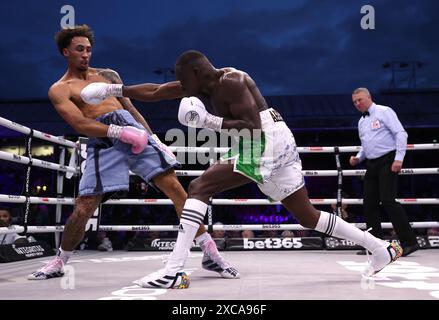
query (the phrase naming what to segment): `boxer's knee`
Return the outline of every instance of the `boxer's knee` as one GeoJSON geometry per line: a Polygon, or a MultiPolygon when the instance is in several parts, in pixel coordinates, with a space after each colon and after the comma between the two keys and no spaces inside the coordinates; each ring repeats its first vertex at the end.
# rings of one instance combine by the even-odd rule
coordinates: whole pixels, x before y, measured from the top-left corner
{"type": "Polygon", "coordinates": [[[168,196],[172,201],[174,205],[178,215],[180,216],[186,200],[187,198],[187,194],[179,182],[175,178],[175,181],[171,181],[168,185],[168,189],[166,193],[168,196]]]}
{"type": "Polygon", "coordinates": [[[70,218],[70,219],[74,219],[87,222],[93,215],[99,204],[101,197],[102,196],[91,196],[89,197],[80,197],[76,199],[75,206],[74,210],[70,218]]]}
{"type": "Polygon", "coordinates": [[[89,218],[90,219],[94,212],[94,210],[91,210],[91,209],[84,206],[77,206],[74,210],[70,218],[86,222],[89,218]]]}
{"type": "Polygon", "coordinates": [[[180,215],[185,202],[187,198],[187,194],[186,192],[178,180],[178,179],[174,172],[167,172],[154,178],[153,182],[161,191],[165,193],[168,198],[172,201],[177,211],[178,215],[180,215]]]}
{"type": "Polygon", "coordinates": [[[177,179],[174,179],[169,182],[168,187],[169,192],[172,196],[173,201],[176,202],[182,202],[184,203],[187,197],[187,194],[182,186],[177,179]]]}
{"type": "Polygon", "coordinates": [[[204,183],[203,179],[199,178],[192,180],[188,188],[188,198],[194,198],[198,199],[202,201],[206,201],[213,195],[209,193],[209,189],[206,183],[204,183]]]}
{"type": "Polygon", "coordinates": [[[200,190],[201,183],[200,183],[198,178],[191,181],[188,187],[188,196],[191,197],[195,194],[197,194],[201,191],[200,190]]]}

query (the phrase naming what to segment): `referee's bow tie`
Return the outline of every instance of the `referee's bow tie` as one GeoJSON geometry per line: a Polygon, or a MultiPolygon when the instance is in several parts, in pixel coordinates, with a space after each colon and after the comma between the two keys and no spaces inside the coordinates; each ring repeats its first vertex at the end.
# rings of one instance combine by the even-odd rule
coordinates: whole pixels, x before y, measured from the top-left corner
{"type": "Polygon", "coordinates": [[[362,112],[362,117],[365,117],[370,115],[371,114],[367,111],[363,113],[362,112]]]}

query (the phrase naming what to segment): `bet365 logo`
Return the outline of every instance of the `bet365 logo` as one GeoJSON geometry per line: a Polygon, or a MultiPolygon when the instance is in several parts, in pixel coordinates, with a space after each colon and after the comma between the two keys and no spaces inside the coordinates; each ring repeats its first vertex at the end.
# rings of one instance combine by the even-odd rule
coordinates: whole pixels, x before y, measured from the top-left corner
{"type": "Polygon", "coordinates": [[[244,238],[243,241],[243,248],[246,249],[292,249],[292,248],[296,249],[300,249],[303,245],[300,238],[268,238],[264,240],[257,240],[255,241],[244,238]]]}

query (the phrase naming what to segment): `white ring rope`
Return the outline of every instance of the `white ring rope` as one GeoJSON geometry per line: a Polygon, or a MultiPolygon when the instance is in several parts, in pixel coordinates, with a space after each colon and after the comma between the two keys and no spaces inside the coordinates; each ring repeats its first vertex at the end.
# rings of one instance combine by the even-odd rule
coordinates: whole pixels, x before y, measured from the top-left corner
{"type": "MultiPolygon", "coordinates": [[[[298,147],[297,149],[299,153],[334,153],[336,147],[340,153],[357,152],[360,150],[360,146],[347,146],[333,147],[311,146],[309,147],[298,147]]],[[[209,152],[220,153],[226,153],[231,149],[227,147],[183,147],[169,146],[170,150],[178,153],[182,152],[191,153],[205,153],[209,152]]],[[[73,148],[76,148],[76,144],[71,141],[39,131],[33,129],[33,136],[41,139],[62,145],[73,148]]],[[[22,125],[0,117],[0,125],[27,135],[31,133],[31,129],[22,125]]],[[[439,149],[439,143],[433,143],[429,144],[407,144],[407,150],[430,150],[439,149]]]]}
{"type": "MultiPolygon", "coordinates": [[[[174,205],[170,199],[111,199],[102,204],[105,205],[174,205]]],[[[280,202],[272,202],[267,199],[212,199],[212,205],[280,205],[280,202]]],[[[74,205],[74,198],[57,198],[35,197],[30,197],[30,204],[53,204],[74,205]]],[[[421,205],[430,204],[439,204],[439,199],[435,198],[401,198],[395,200],[403,204],[408,205],[417,204],[421,205]]],[[[26,196],[21,196],[0,194],[0,202],[9,203],[24,203],[26,199],[26,196]]],[[[311,203],[315,205],[325,205],[336,204],[337,199],[310,199],[311,203]]],[[[341,200],[344,204],[359,205],[363,204],[363,199],[346,198],[341,200]]]]}
{"type": "MultiPolygon", "coordinates": [[[[153,205],[173,205],[172,201],[168,199],[113,199],[105,202],[104,204],[113,205],[146,205],[144,204],[153,205]]],[[[212,204],[215,205],[280,205],[282,202],[272,202],[267,199],[212,199],[212,204]]],[[[405,199],[395,199],[402,204],[439,204],[439,199],[431,198],[409,198],[405,199]]],[[[336,204],[337,199],[310,199],[311,203],[315,205],[325,205],[336,204]]],[[[344,204],[360,205],[363,204],[363,199],[354,199],[341,199],[344,204]]]]}
{"type": "MultiPolygon", "coordinates": [[[[66,172],[70,172],[75,174],[79,171],[74,167],[72,167],[58,164],[33,158],[32,159],[32,166],[44,168],[52,170],[62,171],[66,172]]],[[[30,160],[28,157],[24,156],[17,155],[12,153],[1,151],[0,152],[0,159],[18,163],[25,164],[25,165],[29,164],[30,160]]]]}
{"type": "MultiPolygon", "coordinates": [[[[37,130],[33,130],[33,136],[33,137],[41,139],[55,143],[61,145],[68,147],[76,148],[76,144],[75,143],[60,137],[54,136],[37,130]]],[[[32,129],[29,128],[20,124],[13,122],[4,118],[0,117],[0,125],[1,125],[12,130],[23,133],[23,134],[28,135],[32,132],[32,129]]]]}
{"type": "MultiPolygon", "coordinates": [[[[76,148],[76,143],[65,139],[32,129],[0,117],[0,125],[25,134],[67,147],[76,148]]],[[[214,225],[213,230],[292,230],[310,230],[298,224],[271,224],[253,225],[214,225]]],[[[100,226],[99,230],[108,231],[177,231],[179,226],[165,225],[149,225],[127,226],[100,226]]],[[[104,205],[173,205],[172,201],[168,199],[114,199],[106,201],[104,205]]],[[[212,205],[277,205],[281,202],[272,202],[266,199],[212,199],[212,205]]],[[[328,147],[314,146],[316,147],[297,147],[298,153],[334,153],[337,147],[339,153],[356,152],[360,151],[360,146],[328,147]]],[[[226,147],[179,147],[169,146],[173,152],[202,153],[212,152],[217,153],[224,153],[230,150],[226,147]]],[[[32,158],[32,166],[78,174],[78,168],[58,164],[32,158]]],[[[55,198],[29,197],[30,203],[39,204],[74,205],[74,198],[55,198]]],[[[64,226],[27,226],[27,233],[47,233],[60,232],[64,231],[64,226]]],[[[400,175],[439,174],[439,168],[413,168],[409,169],[401,169],[400,175]]],[[[404,198],[396,200],[402,204],[439,204],[439,199],[431,198],[404,198]]],[[[0,159],[23,164],[29,164],[30,158],[11,153],[0,151],[0,159]]],[[[303,175],[308,176],[338,176],[337,170],[304,170],[303,175]]],[[[0,202],[13,203],[25,203],[27,197],[21,196],[0,194],[0,202]]],[[[439,149],[439,143],[430,144],[407,144],[407,150],[432,150],[439,149]]],[[[203,174],[204,170],[176,170],[177,176],[199,176],[203,174]]],[[[25,232],[25,228],[21,226],[13,226],[6,228],[1,226],[0,234],[25,232]]],[[[411,222],[412,227],[419,228],[439,227],[439,222],[411,222]]],[[[313,205],[323,205],[336,204],[338,199],[309,199],[313,205]]],[[[343,176],[361,176],[365,174],[366,170],[343,170],[343,176]]],[[[363,199],[341,199],[344,204],[360,205],[363,203],[363,199]]],[[[382,228],[393,228],[392,223],[382,223],[382,228]]],[[[353,224],[365,230],[365,223],[353,224]]]]}
{"type": "MultiPolygon", "coordinates": [[[[37,159],[38,158],[32,158],[32,166],[44,168],[52,170],[67,172],[74,174],[78,174],[79,170],[76,168],[71,166],[59,165],[59,164],[37,159]]],[[[410,175],[433,174],[439,174],[439,168],[408,168],[400,170],[399,175],[410,175]]],[[[12,153],[0,151],[0,160],[4,160],[19,163],[26,165],[30,162],[30,158],[12,153]]],[[[338,174],[337,170],[303,170],[302,172],[304,176],[337,176],[338,174]]],[[[176,170],[177,176],[187,176],[196,177],[201,176],[204,172],[204,170],[176,170]]],[[[367,170],[361,169],[359,170],[342,170],[344,176],[363,176],[367,170]]],[[[130,175],[136,175],[136,174],[130,171],[130,175]]]]}
{"type": "MultiPolygon", "coordinates": [[[[210,152],[217,153],[225,153],[229,151],[229,147],[181,147],[169,146],[170,150],[177,153],[181,152],[194,153],[206,153],[210,152]]],[[[317,146],[313,147],[297,147],[298,153],[334,153],[336,147],[328,147],[317,146]]],[[[407,150],[430,150],[439,149],[439,143],[434,143],[430,144],[407,144],[407,150]]],[[[357,152],[360,150],[360,146],[342,146],[338,148],[340,153],[357,152]]]]}
{"type": "MultiPolygon", "coordinates": [[[[213,230],[252,230],[256,231],[261,230],[310,230],[298,224],[273,224],[255,225],[213,225],[213,230]]],[[[107,231],[177,231],[179,226],[162,225],[104,226],[102,224],[98,230],[107,231]]],[[[113,199],[105,202],[104,205],[173,205],[172,201],[168,199],[113,199]]],[[[277,205],[281,202],[271,202],[265,199],[212,199],[212,205],[277,205]]],[[[74,205],[74,198],[56,198],[30,197],[30,204],[53,204],[74,205]]],[[[62,232],[64,226],[28,226],[27,233],[46,233],[62,232]]],[[[429,198],[407,198],[403,199],[395,199],[402,204],[439,204],[439,199],[429,198]]],[[[0,202],[19,203],[24,203],[27,197],[0,194],[0,202]]],[[[439,227],[439,222],[411,222],[412,228],[434,228],[439,227]]],[[[20,233],[24,232],[24,227],[17,226],[6,228],[0,228],[0,234],[11,233],[20,233]]],[[[337,199],[309,199],[315,205],[323,205],[336,204],[337,199]]],[[[363,199],[343,199],[343,203],[357,205],[362,205],[363,199]]],[[[392,223],[382,223],[382,227],[389,229],[393,228],[392,223]]],[[[352,224],[359,228],[366,229],[366,225],[363,223],[352,224]]]]}
{"type": "MultiPolygon", "coordinates": [[[[77,174],[79,170],[75,167],[67,166],[32,158],[32,165],[38,167],[77,174]]],[[[402,170],[398,173],[401,175],[410,175],[433,174],[439,174],[439,168],[407,168],[402,170]]],[[[0,151],[0,159],[27,165],[30,160],[28,157],[22,156],[7,152],[0,151]]],[[[306,176],[337,176],[338,174],[337,170],[303,170],[302,173],[306,176]]],[[[196,177],[201,176],[204,172],[204,170],[176,170],[177,176],[181,176],[196,177]]],[[[367,170],[361,169],[359,170],[342,170],[344,176],[363,176],[367,170]]],[[[130,171],[130,175],[136,175],[136,174],[130,171]]]]}
{"type": "MultiPolygon", "coordinates": [[[[213,225],[213,230],[235,231],[250,230],[256,231],[271,230],[313,230],[304,227],[299,224],[234,224],[230,225],[213,225]]],[[[162,231],[164,232],[169,231],[173,231],[177,232],[179,227],[178,225],[100,225],[98,230],[105,231],[130,231],[137,232],[162,231]]],[[[64,226],[28,226],[27,231],[29,233],[50,233],[61,232],[64,230],[64,226]]],[[[410,225],[414,228],[439,228],[439,222],[410,222],[410,225]]],[[[24,232],[24,227],[20,226],[13,226],[9,227],[0,227],[0,234],[15,233],[20,233],[24,232]]],[[[387,222],[381,223],[382,229],[393,229],[393,224],[387,222]]],[[[366,223],[349,223],[361,229],[366,229],[366,223]]]]}
{"type": "MultiPolygon", "coordinates": [[[[439,174],[439,168],[410,168],[402,169],[399,173],[399,175],[411,175],[434,174],[439,174]]],[[[337,176],[338,174],[337,170],[303,170],[302,172],[304,176],[337,176]]],[[[204,170],[175,170],[177,176],[189,176],[193,177],[200,176],[204,173],[204,170]]],[[[365,175],[366,171],[364,168],[359,170],[343,170],[343,176],[361,176],[365,175]]],[[[130,175],[135,175],[134,173],[130,172],[130,175]]]]}
{"type": "MultiPolygon", "coordinates": [[[[339,152],[343,153],[350,152],[359,152],[360,146],[323,147],[321,146],[312,146],[310,147],[297,147],[298,153],[334,153],[337,147],[339,152]]],[[[221,153],[226,153],[231,149],[227,147],[182,147],[168,146],[172,151],[178,153],[182,152],[191,153],[204,153],[208,152],[221,153]]],[[[36,130],[33,130],[33,136],[41,139],[76,149],[76,143],[71,141],[36,130]]],[[[34,166],[77,174],[79,170],[75,168],[32,158],[34,166]]],[[[32,129],[4,118],[0,117],[0,125],[27,135],[31,133],[32,129]]],[[[11,153],[0,151],[0,159],[23,164],[28,164],[31,160],[27,157],[18,155],[11,153]]],[[[414,168],[410,169],[402,169],[400,175],[421,174],[434,174],[439,173],[439,168],[414,168]]],[[[337,170],[303,170],[304,176],[337,176],[337,170]]],[[[430,144],[407,144],[407,150],[432,150],[439,149],[439,143],[434,143],[430,144]]],[[[205,171],[201,170],[177,170],[177,175],[182,176],[199,176],[205,171]]],[[[366,170],[343,170],[343,175],[348,176],[363,176],[366,170]]],[[[135,175],[131,171],[130,175],[135,175]]]]}
{"type": "MultiPolygon", "coordinates": [[[[239,230],[237,231],[248,230],[260,231],[267,230],[313,230],[302,226],[299,224],[270,224],[243,224],[221,225],[213,225],[212,228],[216,231],[230,231],[239,230]]],[[[101,225],[99,230],[108,231],[178,231],[179,226],[177,225],[170,226],[162,225],[145,225],[133,226],[101,225]]],[[[439,222],[410,222],[410,225],[415,228],[432,228],[439,227],[439,222]]],[[[350,223],[353,225],[361,229],[366,229],[366,223],[350,223]]],[[[392,229],[393,227],[392,223],[386,222],[381,224],[384,229],[392,229]]]]}

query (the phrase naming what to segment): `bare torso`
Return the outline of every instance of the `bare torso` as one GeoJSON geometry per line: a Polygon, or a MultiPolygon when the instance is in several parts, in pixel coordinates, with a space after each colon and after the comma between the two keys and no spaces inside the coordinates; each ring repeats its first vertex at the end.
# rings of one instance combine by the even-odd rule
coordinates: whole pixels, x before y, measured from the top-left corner
{"type": "Polygon", "coordinates": [[[58,85],[67,84],[70,90],[70,99],[81,111],[85,117],[95,119],[101,115],[120,109],[124,108],[118,99],[114,97],[110,97],[106,99],[99,105],[88,105],[81,99],[80,94],[81,90],[90,83],[99,82],[112,83],[107,74],[109,69],[103,69],[89,68],[87,72],[87,79],[79,79],[70,77],[66,74],[58,81],[53,85],[58,85]]]}
{"type": "Polygon", "coordinates": [[[259,116],[259,112],[264,110],[268,108],[265,98],[261,94],[254,81],[248,74],[242,71],[230,67],[219,69],[224,72],[220,79],[217,87],[210,97],[210,103],[214,110],[215,114],[222,117],[233,118],[230,108],[230,101],[229,86],[224,85],[224,80],[231,79],[244,85],[244,88],[248,89],[254,101],[252,102],[255,104],[255,108],[254,112],[255,116],[259,116]]]}

